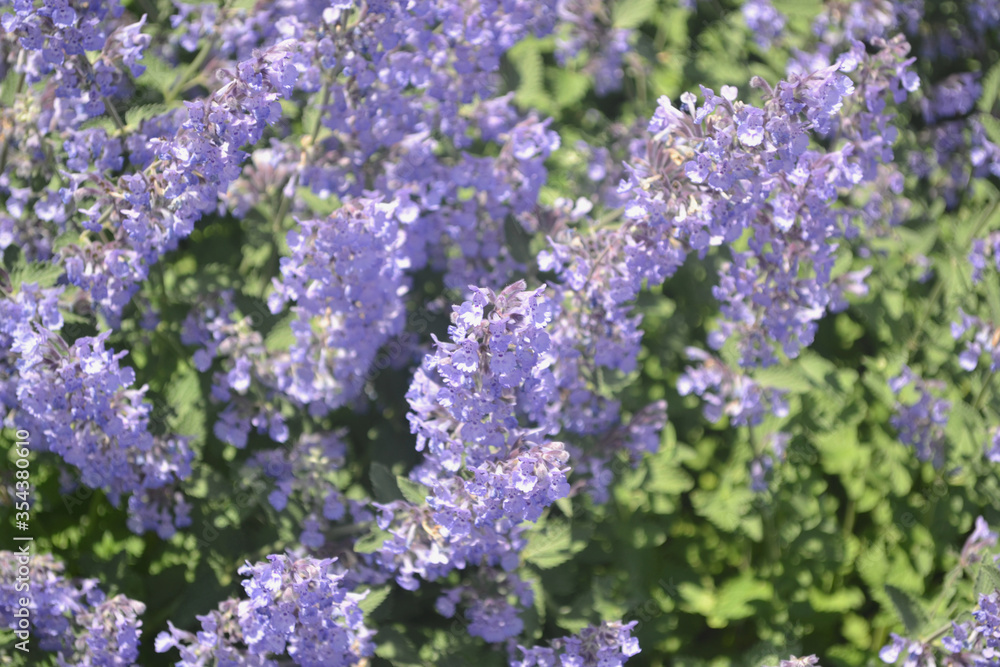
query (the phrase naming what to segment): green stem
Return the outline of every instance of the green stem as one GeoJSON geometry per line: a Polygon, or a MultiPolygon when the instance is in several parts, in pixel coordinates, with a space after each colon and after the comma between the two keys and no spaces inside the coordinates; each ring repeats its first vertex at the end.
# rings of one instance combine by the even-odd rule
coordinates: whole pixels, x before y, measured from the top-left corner
{"type": "Polygon", "coordinates": [[[184,91],[195,74],[197,70],[201,68],[210,55],[215,45],[216,38],[213,35],[203,46],[196,56],[194,60],[190,63],[176,83],[168,90],[165,96],[165,102],[168,106],[174,102],[180,93],[184,91]]]}
{"type": "Polygon", "coordinates": [[[123,136],[128,134],[127,128],[117,111],[110,99],[105,96],[101,96],[106,107],[116,126],[123,136]]]}
{"type": "Polygon", "coordinates": [[[845,511],[845,518],[843,526],[843,533],[845,537],[851,535],[856,516],[856,509],[854,499],[849,499],[845,511]]]}
{"type": "Polygon", "coordinates": [[[984,380],[981,388],[974,403],[974,411],[979,412],[988,393],[987,391],[996,372],[995,369],[991,369],[984,380]]]}
{"type": "Polygon", "coordinates": [[[920,643],[927,644],[942,636],[953,628],[950,621],[948,623],[937,630],[927,637],[920,640],[920,643]]]}
{"type": "MultiPolygon", "coordinates": [[[[5,131],[3,137],[0,149],[0,174],[4,173],[8,157],[9,147],[8,138],[10,133],[5,131]]],[[[17,84],[15,90],[15,98],[22,92],[25,82],[25,74],[23,71],[18,74],[17,84]]]]}

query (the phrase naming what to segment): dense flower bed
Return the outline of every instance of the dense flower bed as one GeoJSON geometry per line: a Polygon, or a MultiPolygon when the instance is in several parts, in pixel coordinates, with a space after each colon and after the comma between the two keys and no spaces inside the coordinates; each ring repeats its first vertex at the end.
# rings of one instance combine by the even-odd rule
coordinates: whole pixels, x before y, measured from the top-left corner
{"type": "Polygon", "coordinates": [[[1000,64],[1000,3],[899,0],[811,3],[624,0],[267,0],[190,4],[176,0],[1,0],[0,22],[0,415],[8,448],[0,550],[0,592],[10,664],[343,665],[493,664],[550,666],[827,664],[1000,665],[1000,573],[993,559],[1000,508],[1000,413],[995,374],[1000,362],[1000,64]]]}

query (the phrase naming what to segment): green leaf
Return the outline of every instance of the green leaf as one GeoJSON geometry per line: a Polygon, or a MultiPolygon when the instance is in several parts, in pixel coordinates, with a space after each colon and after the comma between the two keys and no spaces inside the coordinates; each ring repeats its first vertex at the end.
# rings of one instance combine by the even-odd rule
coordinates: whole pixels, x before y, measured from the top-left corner
{"type": "Polygon", "coordinates": [[[751,511],[754,494],[747,486],[737,486],[727,483],[711,491],[699,490],[692,492],[691,501],[698,515],[705,517],[714,525],[720,529],[727,532],[735,531],[739,527],[744,516],[751,511]]]}
{"type": "Polygon", "coordinates": [[[828,376],[836,371],[836,366],[828,360],[811,351],[805,351],[800,356],[798,360],[798,364],[803,374],[811,381],[814,386],[822,387],[829,390],[828,376]]]}
{"type": "Polygon", "coordinates": [[[132,107],[127,110],[125,116],[125,122],[127,127],[138,130],[142,121],[149,119],[162,114],[169,110],[168,105],[157,103],[132,107]]]}
{"type": "Polygon", "coordinates": [[[370,589],[364,599],[357,604],[365,616],[367,616],[374,612],[388,597],[392,590],[392,586],[383,586],[370,589]]]}
{"type": "Polygon", "coordinates": [[[884,588],[891,601],[900,620],[903,624],[908,634],[912,636],[918,635],[927,623],[927,614],[918,600],[909,593],[887,583],[884,588]]]}
{"type": "Polygon", "coordinates": [[[201,407],[201,388],[197,371],[190,367],[182,365],[178,373],[173,376],[166,390],[166,397],[172,414],[167,420],[169,426],[174,432],[184,435],[200,435],[204,434],[205,414],[201,407]]]}
{"type": "Polygon", "coordinates": [[[307,204],[312,212],[319,217],[326,217],[340,208],[342,204],[339,198],[332,194],[326,197],[321,197],[313,192],[309,187],[300,186],[296,190],[296,197],[307,204]]]}
{"type": "Polygon", "coordinates": [[[11,74],[4,77],[0,82],[0,106],[11,109],[14,105],[18,83],[19,75],[11,74]]]}
{"type": "Polygon", "coordinates": [[[427,498],[430,494],[431,490],[427,487],[411,480],[403,476],[397,476],[396,481],[399,490],[407,501],[415,505],[420,506],[426,504],[427,498]]]}
{"type": "Polygon", "coordinates": [[[617,28],[636,28],[651,17],[655,11],[657,6],[656,0],[621,0],[614,7],[612,11],[613,17],[613,25],[617,28]]]}
{"type": "Polygon", "coordinates": [[[572,532],[570,523],[563,521],[549,520],[544,529],[532,533],[522,554],[526,562],[530,563],[542,569],[549,569],[567,562],[576,553],[580,551],[586,546],[586,542],[572,539],[572,532]]]}
{"type": "Polygon", "coordinates": [[[809,391],[813,386],[796,366],[780,366],[776,365],[756,370],[753,375],[754,380],[763,387],[783,389],[798,393],[809,391]]]}
{"type": "Polygon", "coordinates": [[[990,557],[982,559],[975,578],[974,591],[975,597],[978,601],[979,595],[988,595],[1000,589],[1000,570],[990,557]]]}
{"type": "Polygon", "coordinates": [[[1000,144],[1000,120],[989,114],[980,114],[979,119],[990,140],[996,144],[1000,144]]]}
{"type": "Polygon", "coordinates": [[[16,267],[10,272],[10,281],[16,293],[21,285],[34,283],[43,288],[53,287],[64,271],[60,263],[54,262],[34,262],[16,267]]]}
{"type": "Polygon", "coordinates": [[[353,550],[357,553],[373,553],[381,547],[385,540],[392,537],[389,532],[373,527],[372,531],[355,542],[353,550]]]}
{"type": "Polygon", "coordinates": [[[809,604],[815,611],[822,612],[843,614],[849,611],[858,609],[865,603],[865,595],[861,590],[855,587],[850,587],[827,594],[815,588],[810,589],[808,595],[809,604]]]}
{"type": "Polygon", "coordinates": [[[977,106],[979,110],[987,114],[991,112],[994,105],[1000,95],[1000,63],[996,63],[989,71],[983,79],[982,92],[977,106]]]}
{"type": "Polygon", "coordinates": [[[904,295],[898,291],[893,290],[891,291],[886,291],[881,294],[882,301],[887,313],[892,320],[898,320],[903,316],[904,308],[904,295]]]}
{"type": "Polygon", "coordinates": [[[662,447],[658,452],[648,459],[646,463],[649,473],[642,487],[647,492],[673,496],[689,491],[694,487],[694,482],[690,475],[682,468],[677,460],[674,452],[662,447]]]}
{"type": "Polygon", "coordinates": [[[755,608],[750,603],[754,601],[773,599],[774,590],[771,584],[754,578],[752,574],[748,573],[737,578],[727,581],[718,591],[715,597],[715,603],[709,615],[708,623],[710,627],[725,627],[728,621],[747,618],[755,614],[755,608]]]}
{"type": "Polygon", "coordinates": [[[265,340],[265,347],[270,352],[285,351],[289,350],[295,341],[295,337],[290,325],[294,318],[294,314],[289,314],[274,326],[269,332],[265,340]]]}
{"type": "Polygon", "coordinates": [[[394,627],[379,627],[375,652],[378,657],[389,661],[393,667],[421,667],[426,663],[421,660],[419,653],[407,636],[399,628],[394,627]]]}
{"type": "Polygon", "coordinates": [[[544,64],[538,40],[527,39],[517,44],[507,52],[508,57],[518,73],[519,81],[516,93],[518,103],[524,106],[538,106],[540,100],[543,106],[547,101],[547,96],[544,85],[544,64]]]}
{"type": "Polygon", "coordinates": [[[177,79],[179,70],[157,56],[150,49],[144,53],[141,64],[147,68],[135,82],[139,85],[145,85],[155,89],[165,96],[177,79]]]}
{"type": "Polygon", "coordinates": [[[553,93],[556,103],[563,108],[574,106],[583,99],[590,87],[590,78],[583,73],[564,70],[560,70],[553,80],[553,93]]]}
{"type": "Polygon", "coordinates": [[[387,503],[397,500],[404,499],[397,484],[397,479],[389,469],[383,464],[376,461],[371,464],[369,475],[374,497],[379,503],[387,503]]]}

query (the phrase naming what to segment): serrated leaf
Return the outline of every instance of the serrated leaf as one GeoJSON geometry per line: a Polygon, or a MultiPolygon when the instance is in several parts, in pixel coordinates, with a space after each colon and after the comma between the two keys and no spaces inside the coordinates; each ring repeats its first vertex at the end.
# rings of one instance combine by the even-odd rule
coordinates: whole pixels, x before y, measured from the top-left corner
{"type": "Polygon", "coordinates": [[[613,15],[613,25],[617,28],[636,28],[651,17],[655,11],[657,6],[656,0],[622,0],[614,6],[612,13],[613,15]]]}
{"type": "Polygon", "coordinates": [[[16,293],[22,284],[36,284],[42,288],[51,288],[65,271],[59,263],[41,262],[33,262],[28,264],[15,267],[10,273],[10,281],[16,293]]]}
{"type": "Polygon", "coordinates": [[[357,604],[364,615],[367,616],[374,612],[387,598],[393,589],[389,586],[381,586],[368,591],[366,597],[357,604]]]}
{"type": "Polygon", "coordinates": [[[99,128],[104,129],[106,133],[110,134],[114,133],[117,129],[113,120],[106,116],[101,116],[96,118],[90,119],[80,124],[80,129],[85,130],[99,128]]]}
{"type": "Polygon", "coordinates": [[[817,0],[775,0],[772,5],[780,12],[788,17],[803,17],[811,21],[823,10],[823,3],[817,0]]]}
{"type": "Polygon", "coordinates": [[[739,348],[738,339],[734,336],[727,339],[721,348],[718,352],[718,356],[732,369],[739,369],[739,364],[741,356],[739,348]]]}
{"type": "Polygon", "coordinates": [[[534,607],[538,616],[538,621],[539,625],[544,626],[546,614],[545,592],[540,578],[531,574],[526,574],[521,576],[532,587],[534,607]]]}
{"type": "Polygon", "coordinates": [[[901,292],[895,291],[886,291],[881,294],[882,304],[884,305],[886,312],[892,320],[898,320],[903,316],[904,308],[904,296],[901,292]]]}
{"type": "Polygon", "coordinates": [[[563,513],[567,518],[572,518],[574,513],[573,510],[572,502],[568,497],[563,497],[556,500],[555,504],[563,513]]]}
{"type": "Polygon", "coordinates": [[[369,533],[357,540],[354,545],[354,551],[357,553],[373,553],[381,547],[385,540],[393,536],[388,532],[381,530],[376,527],[369,533]]]}
{"type": "Polygon", "coordinates": [[[736,487],[729,484],[725,484],[709,492],[699,489],[691,493],[691,500],[697,514],[707,519],[717,527],[724,531],[729,532],[735,531],[740,525],[743,518],[751,510],[754,493],[747,487],[742,486],[736,487]]]}
{"type": "Polygon", "coordinates": [[[656,493],[670,495],[678,495],[693,489],[694,481],[688,473],[682,469],[672,452],[662,449],[647,461],[646,465],[649,471],[648,479],[643,486],[644,490],[650,493],[656,493]]]}
{"type": "Polygon", "coordinates": [[[142,121],[161,115],[170,109],[164,104],[157,103],[132,107],[127,110],[125,116],[125,122],[128,127],[138,130],[142,121]]]}
{"type": "Polygon", "coordinates": [[[369,476],[375,500],[381,503],[388,503],[397,500],[402,500],[403,496],[399,489],[395,475],[383,464],[377,461],[372,463],[370,467],[369,476]]]}
{"type": "Polygon", "coordinates": [[[889,597],[901,622],[909,635],[914,636],[918,635],[927,623],[927,615],[918,600],[909,593],[887,583],[883,588],[889,597]]]}
{"type": "Polygon", "coordinates": [[[1000,589],[1000,570],[991,557],[985,557],[980,561],[980,566],[977,572],[974,587],[974,592],[976,600],[982,595],[988,595],[1000,589]]]}
{"type": "Polygon", "coordinates": [[[426,504],[429,495],[431,490],[427,487],[414,481],[402,476],[397,476],[396,481],[398,488],[404,499],[413,504],[418,506],[426,504]]]}
{"type": "Polygon", "coordinates": [[[590,87],[590,78],[582,73],[570,71],[559,71],[552,81],[553,95],[557,104],[562,108],[574,106],[583,99],[590,87]]]}
{"type": "Polygon", "coordinates": [[[715,597],[715,603],[710,614],[711,619],[723,621],[717,624],[709,623],[715,627],[723,627],[726,621],[748,618],[754,614],[755,609],[750,603],[754,601],[769,599],[773,597],[773,586],[768,582],[756,579],[752,575],[748,574],[728,581],[720,587],[715,597]]]}
{"type": "Polygon", "coordinates": [[[525,561],[543,569],[550,569],[568,561],[576,553],[585,547],[586,543],[582,541],[573,541],[571,527],[569,522],[550,520],[543,530],[532,533],[522,554],[525,561]]]}
{"type": "Polygon", "coordinates": [[[143,54],[142,63],[146,68],[137,80],[137,84],[146,85],[155,89],[165,96],[176,80],[179,74],[179,70],[157,56],[150,49],[143,54]]]}
{"type": "Polygon", "coordinates": [[[806,392],[813,388],[813,384],[803,375],[799,369],[793,366],[780,366],[776,365],[756,370],[753,375],[753,380],[763,387],[789,390],[796,393],[806,392]]]}
{"type": "Polygon", "coordinates": [[[15,100],[19,77],[14,75],[9,75],[0,80],[0,106],[7,108],[12,108],[15,100]]]}
{"type": "Polygon", "coordinates": [[[513,64],[518,74],[519,80],[516,95],[519,103],[525,106],[537,106],[540,100],[544,103],[547,99],[544,87],[544,64],[538,41],[529,39],[521,42],[508,51],[508,57],[513,64]]]}

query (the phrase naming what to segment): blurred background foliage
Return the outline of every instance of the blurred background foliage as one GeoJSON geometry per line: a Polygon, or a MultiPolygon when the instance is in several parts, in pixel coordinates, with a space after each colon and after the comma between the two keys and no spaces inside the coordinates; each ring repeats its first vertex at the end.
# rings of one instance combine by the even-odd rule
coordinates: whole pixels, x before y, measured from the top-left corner
{"type": "MultiPolygon", "coordinates": [[[[885,239],[876,261],[855,257],[854,269],[873,264],[869,294],[822,322],[815,343],[796,360],[756,374],[759,383],[790,390],[790,415],[752,428],[705,421],[698,398],[676,393],[687,345],[703,346],[718,308],[710,290],[720,257],[692,258],[666,285],[644,292],[638,304],[645,334],[639,372],[620,383],[626,411],[665,397],[671,418],[660,450],[633,470],[622,460],[610,503],[597,507],[584,497],[560,502],[539,524],[525,553],[523,570],[536,589],[536,609],[526,625],[527,636],[562,636],[601,619],[635,620],[642,652],[628,664],[719,667],[772,665],[791,655],[817,654],[826,667],[873,665],[891,630],[927,637],[958,612],[971,609],[974,589],[985,590],[990,574],[959,564],[959,550],[979,515],[1000,526],[1000,479],[982,455],[991,424],[999,423],[996,379],[990,373],[960,371],[949,326],[958,308],[1000,315],[1000,287],[993,280],[982,299],[971,290],[966,246],[975,229],[997,224],[995,185],[981,180],[953,207],[926,197],[924,185],[912,178],[904,193],[914,202],[910,222],[885,239]],[[945,394],[952,404],[946,466],[921,463],[888,424],[896,399],[887,384],[906,362],[948,382],[945,394]],[[749,466],[778,432],[790,435],[784,460],[775,463],[766,492],[751,491],[749,466]],[[944,586],[950,571],[963,574],[944,586]]],[[[33,510],[37,552],[52,550],[74,576],[95,577],[145,604],[143,664],[165,664],[152,650],[152,639],[170,620],[184,628],[226,596],[241,594],[235,568],[295,544],[301,521],[293,504],[280,515],[267,503],[268,486],[243,474],[240,463],[270,442],[253,432],[244,451],[222,444],[211,431],[218,410],[207,400],[211,377],[196,372],[180,339],[180,325],[197,295],[222,288],[236,289],[239,309],[274,348],[290,345],[288,323],[269,313],[264,298],[293,221],[276,219],[278,183],[271,211],[260,205],[243,218],[209,217],[163,262],[144,292],[163,320],[153,333],[137,327],[142,311],[135,304],[110,342],[148,385],[155,428],[193,436],[199,464],[191,485],[192,527],[168,540],[134,536],[101,491],[62,493],[56,460],[49,454],[37,456],[32,474],[46,503],[33,510]]],[[[589,161],[578,140],[597,146],[652,116],[658,96],[730,84],[747,96],[754,74],[773,82],[783,77],[787,52],[758,48],[735,2],[705,1],[690,10],[664,0],[620,0],[607,6],[613,25],[638,29],[626,61],[626,82],[622,92],[598,97],[582,57],[560,68],[553,57],[554,38],[526,41],[512,50],[503,66],[504,80],[520,105],[551,117],[562,138],[543,196],[549,201],[572,192],[589,161]]],[[[389,500],[398,492],[392,480],[417,462],[403,398],[417,357],[377,375],[364,402],[320,422],[323,428],[345,426],[351,448],[348,467],[334,473],[349,497],[389,500]]],[[[442,584],[426,584],[418,591],[376,590],[367,605],[381,645],[373,665],[501,665],[504,658],[432,609],[442,584]]],[[[446,335],[446,308],[461,295],[442,293],[440,276],[423,274],[415,282],[414,309],[427,324],[419,340],[446,335]]],[[[774,5],[789,18],[788,40],[809,47],[811,21],[822,9],[818,0],[781,0],[774,5]]],[[[135,0],[128,9],[168,28],[168,0],[135,0]]],[[[155,105],[163,101],[156,64],[138,81],[137,95],[155,105]]],[[[900,117],[900,145],[915,144],[915,119],[900,117]]],[[[68,338],[96,333],[84,323],[69,323],[68,338]]],[[[916,63],[924,81],[941,77],[931,63],[916,63]]],[[[540,235],[511,241],[537,251],[545,240],[540,235]]],[[[290,108],[292,132],[312,124],[290,108]]],[[[8,249],[5,264],[19,266],[17,250],[8,249]]],[[[317,212],[337,203],[315,201],[317,212]]]]}

